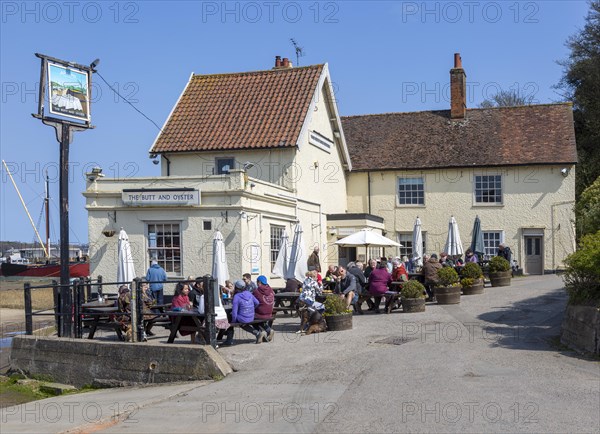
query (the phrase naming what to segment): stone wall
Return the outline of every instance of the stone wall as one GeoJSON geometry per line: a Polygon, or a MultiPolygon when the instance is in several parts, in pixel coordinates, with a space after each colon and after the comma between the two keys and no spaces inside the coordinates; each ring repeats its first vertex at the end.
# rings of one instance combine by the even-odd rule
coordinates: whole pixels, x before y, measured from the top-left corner
{"type": "Polygon", "coordinates": [[[160,345],[152,345],[140,343],[106,342],[83,339],[75,339],[51,337],[18,336],[13,339],[10,360],[10,371],[21,371],[28,375],[41,375],[49,377],[54,381],[74,385],[78,387],[93,384],[161,383],[179,381],[216,379],[228,375],[233,370],[215,349],[209,346],[168,344],[160,345]]]}
{"type": "Polygon", "coordinates": [[[600,355],[600,309],[590,306],[584,306],[568,305],[562,325],[561,343],[579,351],[592,353],[600,355]]]}

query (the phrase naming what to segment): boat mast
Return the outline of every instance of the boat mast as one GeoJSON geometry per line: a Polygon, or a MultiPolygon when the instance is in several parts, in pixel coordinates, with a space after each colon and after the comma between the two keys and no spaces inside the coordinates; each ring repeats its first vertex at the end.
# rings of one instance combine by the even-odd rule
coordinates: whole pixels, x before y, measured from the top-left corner
{"type": "Polygon", "coordinates": [[[46,239],[46,257],[48,261],[51,255],[50,236],[50,225],[49,206],[49,202],[50,198],[49,193],[49,179],[48,172],[46,169],[45,196],[45,207],[46,239]]]}
{"type": "Polygon", "coordinates": [[[13,186],[14,186],[24,208],[26,212],[32,226],[39,241],[42,246],[45,255],[48,256],[48,251],[47,253],[46,248],[34,223],[25,203],[17,186],[9,169],[4,160],[1,160],[12,182],[13,186]]]}

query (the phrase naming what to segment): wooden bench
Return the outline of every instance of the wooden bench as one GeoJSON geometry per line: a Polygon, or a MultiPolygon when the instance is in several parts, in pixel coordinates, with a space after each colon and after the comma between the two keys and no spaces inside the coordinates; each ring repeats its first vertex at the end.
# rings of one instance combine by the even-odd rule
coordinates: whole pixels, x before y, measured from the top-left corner
{"type": "Polygon", "coordinates": [[[362,315],[363,313],[362,308],[362,304],[371,298],[376,297],[381,297],[387,299],[386,308],[386,313],[390,314],[392,310],[400,307],[400,291],[388,291],[383,294],[379,294],[375,295],[370,293],[364,293],[360,294],[357,302],[353,304],[353,306],[356,312],[362,315]]]}

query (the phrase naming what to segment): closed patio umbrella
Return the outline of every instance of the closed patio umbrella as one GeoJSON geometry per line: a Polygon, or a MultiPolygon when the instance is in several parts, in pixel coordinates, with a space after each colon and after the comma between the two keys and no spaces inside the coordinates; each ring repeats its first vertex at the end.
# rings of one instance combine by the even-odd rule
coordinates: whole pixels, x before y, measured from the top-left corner
{"type": "Polygon", "coordinates": [[[286,229],[284,229],[281,239],[280,245],[276,262],[272,271],[273,274],[277,276],[285,279],[288,270],[290,254],[289,243],[289,236],[286,229]]]}
{"type": "Polygon", "coordinates": [[[479,260],[483,260],[483,256],[485,253],[484,241],[483,237],[483,233],[481,229],[481,224],[480,217],[476,216],[474,223],[472,235],[472,239],[470,249],[482,259],[479,260]]]}
{"type": "Polygon", "coordinates": [[[457,223],[454,217],[452,215],[449,222],[448,235],[444,250],[449,256],[461,256],[464,252],[461,240],[457,223]]]}
{"type": "Polygon", "coordinates": [[[136,276],[135,271],[131,248],[126,231],[122,228],[121,228],[118,241],[118,253],[117,276],[117,282],[130,284],[136,276]]]}
{"type": "Polygon", "coordinates": [[[416,266],[423,266],[423,240],[421,226],[421,222],[418,216],[414,224],[413,233],[413,238],[412,242],[413,250],[413,261],[416,266]]]}
{"type": "Polygon", "coordinates": [[[293,241],[290,250],[290,258],[288,268],[284,278],[289,279],[294,278],[302,283],[308,270],[307,261],[307,253],[304,247],[303,236],[303,231],[301,225],[298,223],[295,228],[293,241]]]}
{"type": "Polygon", "coordinates": [[[226,255],[225,247],[222,234],[217,230],[213,238],[213,254],[212,273],[212,277],[217,280],[220,286],[225,286],[225,281],[229,279],[229,274],[226,255]]]}

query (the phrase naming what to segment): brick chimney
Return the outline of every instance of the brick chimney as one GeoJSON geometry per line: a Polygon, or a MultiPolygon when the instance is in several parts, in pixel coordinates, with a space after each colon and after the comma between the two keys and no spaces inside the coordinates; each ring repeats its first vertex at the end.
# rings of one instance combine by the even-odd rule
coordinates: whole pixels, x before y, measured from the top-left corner
{"type": "Polygon", "coordinates": [[[450,82],[451,104],[451,119],[464,119],[466,116],[466,75],[462,65],[462,61],[459,53],[454,53],[454,68],[450,70],[450,82]]]}

